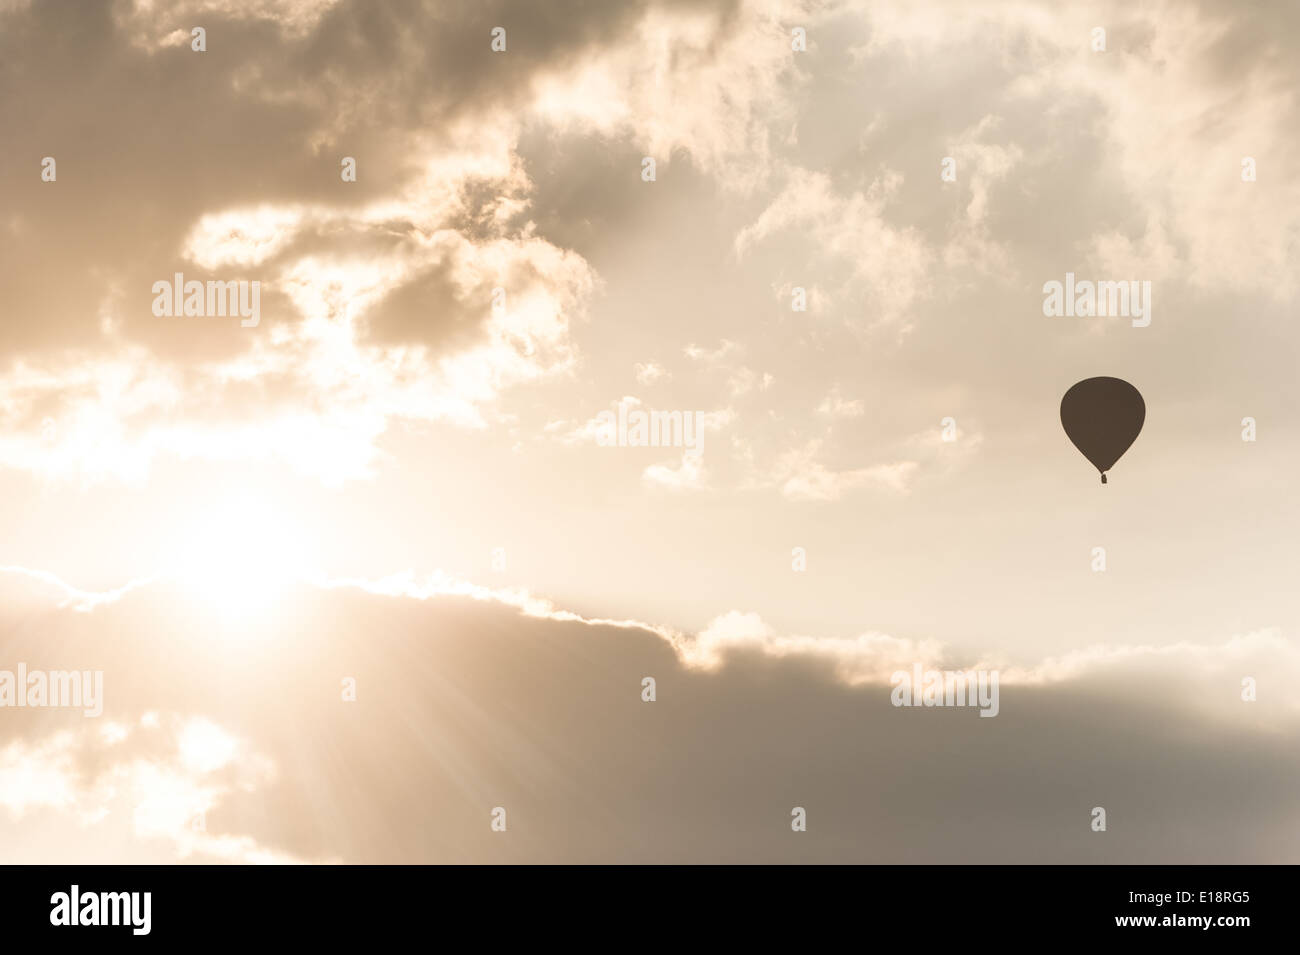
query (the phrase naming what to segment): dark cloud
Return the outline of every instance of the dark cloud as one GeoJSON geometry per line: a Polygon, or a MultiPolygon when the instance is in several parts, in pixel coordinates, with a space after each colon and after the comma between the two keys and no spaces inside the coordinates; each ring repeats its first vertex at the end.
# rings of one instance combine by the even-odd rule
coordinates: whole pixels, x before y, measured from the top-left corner
{"type": "MultiPolygon", "coordinates": [[[[342,3],[329,10],[303,37],[284,32],[271,19],[244,19],[203,11],[209,49],[200,55],[184,44],[150,48],[168,30],[124,4],[34,4],[6,14],[0,41],[0,127],[13,147],[0,151],[0,187],[7,198],[0,223],[0,296],[11,319],[0,325],[0,356],[70,348],[99,349],[100,307],[114,293],[126,335],[175,360],[215,357],[248,347],[226,329],[176,329],[149,313],[151,283],[185,267],[178,254],[191,227],[206,212],[264,204],[322,203],[342,211],[396,191],[420,166],[422,149],[448,148],[447,125],[527,105],[531,80],[540,69],[564,66],[595,45],[607,44],[634,28],[644,4],[410,3],[342,3]],[[490,29],[498,24],[509,30],[509,51],[495,57],[489,49],[490,29]],[[354,155],[361,170],[356,184],[340,183],[339,159],[354,155]],[[40,160],[53,155],[58,165],[57,183],[40,181],[40,160]]],[[[454,219],[445,224],[475,238],[476,224],[454,219]]],[[[495,196],[469,195],[471,210],[495,196]]]]}
{"type": "MultiPolygon", "coordinates": [[[[364,862],[486,861],[1169,863],[1285,861],[1300,851],[1291,826],[1300,774],[1289,755],[1295,735],[1227,728],[1182,705],[1183,677],[1171,667],[1164,683],[1117,674],[1043,688],[1003,687],[1000,716],[982,720],[973,709],[894,709],[885,686],[845,687],[811,664],[738,655],[716,673],[684,670],[666,641],[648,632],[521,617],[508,608],[456,598],[419,600],[301,589],[276,618],[225,626],[160,586],[87,614],[38,612],[8,619],[5,659],[43,668],[103,668],[107,721],[135,722],[144,711],[207,717],[276,763],[275,781],[224,798],[207,816],[208,833],[251,834],[262,846],[302,857],[364,862]],[[796,835],[788,824],[794,805],[808,809],[809,831],[796,835]],[[509,832],[490,832],[490,811],[507,808],[509,832]],[[342,677],[357,678],[358,702],[340,702],[342,677]],[[1090,810],[1107,809],[1109,832],[1091,832],[1090,810]],[[658,680],[658,702],[639,699],[643,676],[658,680]]],[[[93,723],[58,709],[0,711],[0,744],[93,723]]],[[[158,744],[147,735],[126,745],[155,755],[158,744]]],[[[81,766],[91,782],[103,755],[81,766]]]]}

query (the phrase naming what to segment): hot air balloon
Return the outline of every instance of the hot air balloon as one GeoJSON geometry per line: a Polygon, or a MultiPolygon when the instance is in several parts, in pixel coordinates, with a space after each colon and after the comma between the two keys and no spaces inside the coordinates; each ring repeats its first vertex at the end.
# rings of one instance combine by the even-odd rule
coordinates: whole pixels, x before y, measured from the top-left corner
{"type": "Polygon", "coordinates": [[[1136,388],[1126,381],[1112,377],[1093,377],[1076,383],[1065,393],[1060,406],[1061,421],[1067,435],[1080,452],[1100,471],[1102,484],[1107,483],[1106,473],[1134,442],[1141,430],[1145,419],[1145,402],[1136,388]]]}

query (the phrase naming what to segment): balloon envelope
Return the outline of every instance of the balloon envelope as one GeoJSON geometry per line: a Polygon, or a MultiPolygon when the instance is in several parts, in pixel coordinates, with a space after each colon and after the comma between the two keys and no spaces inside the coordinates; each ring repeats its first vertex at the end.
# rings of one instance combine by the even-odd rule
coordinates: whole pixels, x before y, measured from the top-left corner
{"type": "Polygon", "coordinates": [[[1136,388],[1127,382],[1113,377],[1095,377],[1078,382],[1067,391],[1061,402],[1060,415],[1063,427],[1073,444],[1101,473],[1102,483],[1106,483],[1106,473],[1132,444],[1140,432],[1145,418],[1145,402],[1136,388]]]}

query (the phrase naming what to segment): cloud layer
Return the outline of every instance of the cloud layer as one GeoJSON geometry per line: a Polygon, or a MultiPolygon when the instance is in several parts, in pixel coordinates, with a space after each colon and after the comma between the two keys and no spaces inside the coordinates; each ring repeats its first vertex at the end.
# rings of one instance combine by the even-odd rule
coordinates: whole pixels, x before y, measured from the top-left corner
{"type": "Polygon", "coordinates": [[[893,708],[886,675],[892,668],[944,664],[943,647],[870,634],[848,641],[779,637],[752,615],[730,612],[693,638],[628,622],[585,621],[544,601],[441,581],[304,587],[291,593],[294,626],[258,622],[226,627],[161,585],[132,592],[87,614],[68,608],[9,617],[10,650],[35,667],[56,668],[75,660],[104,670],[106,709],[99,721],[54,709],[7,711],[0,746],[6,857],[93,861],[111,844],[116,858],[198,861],[857,861],[1124,862],[1277,861],[1296,858],[1294,762],[1281,755],[1294,746],[1297,712],[1286,696],[1300,653],[1273,634],[1246,635],[1217,647],[1105,648],[1008,671],[998,718],[984,721],[973,710],[893,708]],[[1259,675],[1259,702],[1240,701],[1239,675],[1259,675]],[[809,830],[797,837],[788,826],[793,806],[809,810],[809,830]],[[1111,830],[1090,832],[1090,811],[1106,806],[1111,830]],[[506,807],[508,832],[490,830],[491,810],[506,807]],[[656,702],[640,698],[646,675],[656,679],[656,702]],[[356,702],[344,702],[344,678],[355,679],[356,702]]]}

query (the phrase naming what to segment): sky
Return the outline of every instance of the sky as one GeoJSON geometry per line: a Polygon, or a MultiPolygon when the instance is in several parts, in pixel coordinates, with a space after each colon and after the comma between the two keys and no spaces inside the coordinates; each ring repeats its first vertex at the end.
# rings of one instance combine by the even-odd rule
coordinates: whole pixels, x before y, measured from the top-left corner
{"type": "Polygon", "coordinates": [[[104,711],[0,706],[0,860],[24,862],[1296,862],[1300,857],[1297,747],[1300,607],[1294,586],[1299,434],[1294,416],[1300,210],[1298,9],[1288,4],[710,0],[706,2],[199,0],[78,5],[0,0],[0,670],[102,671],[104,711]],[[1131,381],[1147,406],[1142,432],[1102,483],[1061,427],[1061,395],[1095,375],[1131,381]],[[915,667],[999,672],[997,718],[964,708],[892,706],[893,675],[915,667]],[[1046,314],[1044,285],[1067,277],[1149,287],[1147,317],[1046,314]],[[258,283],[257,314],[167,314],[177,273],[186,281],[258,283]],[[608,421],[656,410],[696,421],[698,444],[611,442],[608,421]]]}

